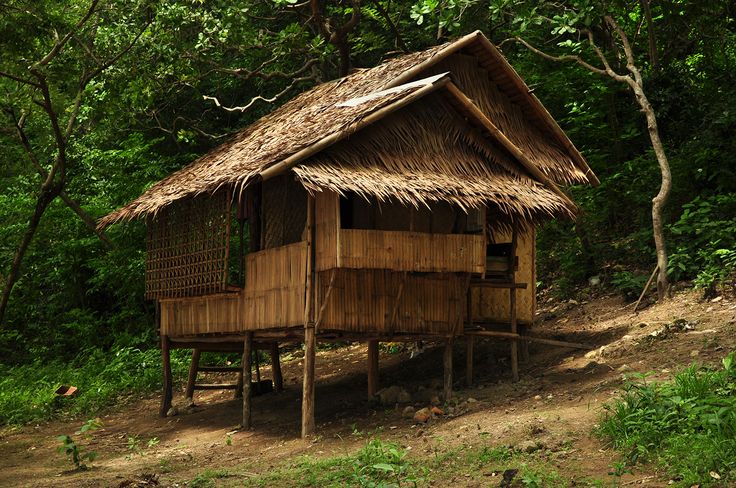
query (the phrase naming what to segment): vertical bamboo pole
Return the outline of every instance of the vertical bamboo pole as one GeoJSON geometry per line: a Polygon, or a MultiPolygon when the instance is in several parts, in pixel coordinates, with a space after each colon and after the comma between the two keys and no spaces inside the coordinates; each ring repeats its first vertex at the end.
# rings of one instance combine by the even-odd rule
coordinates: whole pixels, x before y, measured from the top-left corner
{"type": "Polygon", "coordinates": [[[194,389],[196,381],[198,371],[201,352],[200,350],[195,348],[192,352],[192,358],[189,371],[185,397],[188,401],[193,403],[193,399],[194,389]]]}
{"type": "Polygon", "coordinates": [[[253,332],[247,332],[244,339],[242,360],[243,380],[242,395],[243,399],[242,418],[242,427],[245,431],[251,428],[251,399],[252,365],[251,366],[253,339],[253,332]]]}
{"type": "Polygon", "coordinates": [[[160,416],[165,417],[171,407],[173,396],[172,377],[170,359],[170,341],[168,335],[161,335],[161,346],[163,370],[163,393],[160,411],[160,416]]]}
{"type": "Polygon", "coordinates": [[[473,359],[474,351],[474,336],[470,335],[466,335],[466,386],[471,387],[473,383],[473,367],[474,357],[473,359]]]}
{"type": "Polygon", "coordinates": [[[305,337],[304,341],[305,347],[303,378],[302,421],[301,435],[303,439],[315,432],[314,392],[315,362],[316,356],[316,343],[314,323],[314,239],[315,202],[313,195],[308,195],[307,222],[307,251],[305,311],[304,321],[305,325],[305,337]]]}
{"type": "Polygon", "coordinates": [[[368,354],[367,352],[368,359],[367,369],[368,389],[368,396],[369,400],[375,396],[378,390],[379,380],[379,353],[378,340],[368,340],[368,354]]]}
{"type": "Polygon", "coordinates": [[[270,352],[272,364],[272,373],[274,386],[274,390],[278,392],[283,390],[283,380],[280,363],[280,355],[278,342],[274,341],[271,345],[271,348],[270,352]]]}
{"type": "MultiPolygon", "coordinates": [[[[517,236],[517,229],[515,224],[512,231],[511,256],[509,273],[511,284],[515,286],[516,280],[515,276],[516,272],[517,236]]],[[[516,287],[514,286],[509,289],[510,301],[510,319],[511,333],[517,333],[516,287]]],[[[514,340],[511,343],[511,364],[513,381],[519,381],[518,362],[518,341],[514,340]]]]}
{"type": "Polygon", "coordinates": [[[452,394],[453,372],[453,366],[452,362],[453,356],[453,338],[448,338],[445,344],[443,357],[444,379],[444,401],[447,402],[451,399],[452,394]]]}

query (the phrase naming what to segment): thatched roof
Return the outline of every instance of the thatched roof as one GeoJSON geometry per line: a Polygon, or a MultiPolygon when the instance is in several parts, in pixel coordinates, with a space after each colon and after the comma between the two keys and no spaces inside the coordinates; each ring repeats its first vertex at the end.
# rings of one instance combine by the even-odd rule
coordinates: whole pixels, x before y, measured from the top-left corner
{"type": "Polygon", "coordinates": [[[481,128],[477,122],[473,128],[472,116],[460,108],[450,92],[441,89],[418,100],[354,135],[319,152],[295,166],[293,170],[304,186],[313,191],[330,190],[342,195],[353,192],[368,199],[375,198],[379,201],[392,201],[417,206],[445,201],[466,209],[484,205],[495,207],[496,214],[504,216],[506,222],[533,223],[541,219],[562,215],[571,216],[574,208],[568,200],[545,184],[532,178],[515,157],[481,128]]]}
{"type": "MultiPolygon", "coordinates": [[[[292,167],[298,162],[331,145],[379,118],[406,105],[443,85],[442,75],[407,84],[451,54],[463,50],[483,50],[485,62],[498,56],[493,76],[499,79],[499,89],[506,90],[520,78],[483,35],[478,32],[451,43],[392,59],[374,68],[358,71],[346,77],[319,85],[299,95],[275,111],[242,130],[228,141],[153,186],[134,201],[101,219],[99,226],[103,227],[122,219],[131,219],[155,213],[175,201],[203,193],[211,193],[222,187],[243,188],[259,177],[265,178],[292,167]],[[367,96],[366,100],[352,105],[345,102],[367,96]]],[[[536,165],[536,169],[555,180],[565,182],[597,182],[585,163],[566,138],[562,141],[557,133],[562,133],[549,115],[525,86],[514,88],[516,103],[523,109],[515,114],[500,114],[504,117],[519,118],[520,114],[529,120],[528,124],[546,132],[538,141],[540,150],[522,142],[517,149],[524,147],[523,163],[536,165]],[[551,154],[544,147],[564,145],[566,150],[553,153],[553,157],[565,159],[564,163],[544,160],[551,154]]],[[[496,123],[501,132],[514,128],[499,119],[496,123]]],[[[514,144],[515,133],[503,133],[510,144],[514,144]]]]}

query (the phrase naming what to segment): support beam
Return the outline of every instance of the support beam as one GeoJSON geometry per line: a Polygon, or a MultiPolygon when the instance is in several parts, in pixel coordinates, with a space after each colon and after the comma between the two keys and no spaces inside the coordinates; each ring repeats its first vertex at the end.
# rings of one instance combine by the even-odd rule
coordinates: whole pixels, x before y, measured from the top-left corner
{"type": "Polygon", "coordinates": [[[379,342],[376,340],[368,340],[367,367],[368,395],[369,400],[374,398],[378,390],[379,386],[379,342]]]}
{"type": "Polygon", "coordinates": [[[450,337],[445,344],[443,358],[444,380],[444,401],[449,402],[452,396],[453,372],[453,366],[452,362],[453,358],[453,341],[450,337]]]}
{"type": "Polygon", "coordinates": [[[193,403],[193,399],[194,389],[196,382],[197,374],[199,370],[199,364],[201,352],[200,349],[195,348],[192,352],[192,357],[189,371],[187,384],[185,396],[187,400],[191,403],[193,403]]]}
{"type": "Polygon", "coordinates": [[[242,397],[243,401],[242,416],[242,427],[245,431],[251,428],[251,399],[252,365],[251,366],[253,338],[253,333],[251,332],[246,334],[243,344],[243,353],[242,360],[243,376],[242,397]]]}
{"type": "MultiPolygon", "coordinates": [[[[512,237],[509,272],[509,276],[511,283],[516,283],[517,247],[518,231],[515,225],[512,230],[512,237]]],[[[510,304],[510,311],[511,333],[517,335],[517,317],[516,288],[509,288],[510,304]]],[[[519,381],[518,358],[518,341],[512,341],[510,354],[512,374],[513,381],[519,381]]]]}
{"type": "Polygon", "coordinates": [[[309,324],[305,329],[305,343],[303,389],[301,434],[302,438],[312,435],[315,431],[315,419],[314,402],[315,398],[314,389],[316,348],[315,332],[313,324],[309,324]]]}
{"type": "Polygon", "coordinates": [[[270,353],[272,365],[272,374],[274,389],[277,392],[283,391],[283,380],[280,363],[280,354],[278,342],[274,341],[271,345],[270,353]]]}
{"type": "MultiPolygon", "coordinates": [[[[519,346],[520,350],[521,362],[528,363],[530,359],[529,346],[529,341],[525,340],[521,340],[519,346]]],[[[528,334],[530,326],[526,324],[518,324],[519,331],[519,335],[525,338],[528,334]]]]}
{"type": "Polygon", "coordinates": [[[471,387],[473,383],[473,379],[474,345],[474,336],[466,336],[465,341],[466,339],[466,387],[471,387]]]}
{"type": "Polygon", "coordinates": [[[172,404],[173,394],[172,377],[170,359],[170,343],[168,335],[161,335],[161,346],[163,370],[163,393],[160,411],[160,416],[165,418],[172,404]]]}

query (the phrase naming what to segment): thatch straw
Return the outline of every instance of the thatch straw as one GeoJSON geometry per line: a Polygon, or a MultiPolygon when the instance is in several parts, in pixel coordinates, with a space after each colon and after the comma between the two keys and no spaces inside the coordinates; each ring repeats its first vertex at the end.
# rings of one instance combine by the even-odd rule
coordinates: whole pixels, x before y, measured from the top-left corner
{"type": "Polygon", "coordinates": [[[522,167],[501,147],[493,144],[472,128],[440,92],[430,95],[351,137],[321,152],[294,168],[297,177],[312,191],[330,190],[342,194],[354,192],[368,199],[374,197],[379,201],[392,201],[417,207],[443,201],[456,205],[465,210],[486,205],[493,207],[509,221],[528,224],[554,216],[572,216],[573,210],[559,195],[527,175],[522,167]]]}

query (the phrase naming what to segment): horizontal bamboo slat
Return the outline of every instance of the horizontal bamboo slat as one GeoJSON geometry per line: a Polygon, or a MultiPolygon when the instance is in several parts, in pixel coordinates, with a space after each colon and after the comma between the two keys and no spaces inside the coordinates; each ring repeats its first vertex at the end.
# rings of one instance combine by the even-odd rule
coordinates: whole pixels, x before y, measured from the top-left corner
{"type": "Polygon", "coordinates": [[[345,268],[362,269],[385,269],[397,271],[432,272],[456,272],[483,273],[485,266],[485,240],[483,235],[437,234],[412,232],[341,229],[339,238],[341,266],[345,268]]]}

